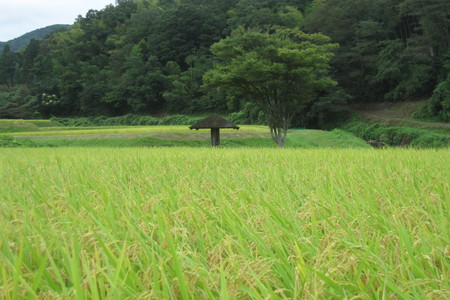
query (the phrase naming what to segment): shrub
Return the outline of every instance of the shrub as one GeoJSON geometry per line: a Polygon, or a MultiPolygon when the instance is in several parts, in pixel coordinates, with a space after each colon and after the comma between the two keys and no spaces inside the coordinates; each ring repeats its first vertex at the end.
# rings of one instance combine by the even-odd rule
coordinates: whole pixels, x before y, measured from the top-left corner
{"type": "Polygon", "coordinates": [[[420,110],[414,114],[414,117],[421,119],[441,121],[448,122],[450,121],[450,73],[446,80],[437,85],[436,89],[433,92],[433,94],[428,103],[420,110]]]}

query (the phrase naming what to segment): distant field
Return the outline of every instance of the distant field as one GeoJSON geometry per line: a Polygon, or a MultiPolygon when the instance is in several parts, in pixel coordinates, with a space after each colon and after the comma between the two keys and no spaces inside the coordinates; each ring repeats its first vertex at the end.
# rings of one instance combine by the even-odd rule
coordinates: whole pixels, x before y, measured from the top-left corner
{"type": "MultiPolygon", "coordinates": [[[[94,147],[98,146],[105,147],[173,147],[177,146],[208,147],[210,143],[210,130],[190,130],[188,125],[129,126],[66,127],[55,124],[49,121],[7,120],[0,120],[0,146],[2,145],[1,137],[12,137],[17,140],[12,144],[31,147],[94,147]]],[[[286,147],[317,148],[325,147],[342,148],[371,148],[364,141],[352,135],[339,130],[329,132],[317,130],[291,130],[286,143],[286,147]]],[[[238,130],[225,129],[221,131],[221,147],[276,147],[270,136],[268,126],[244,125],[238,130]]]]}
{"type": "Polygon", "coordinates": [[[450,295],[450,222],[450,150],[349,150],[327,149],[306,150],[286,149],[238,149],[182,148],[122,148],[0,149],[0,299],[107,299],[249,299],[448,299],[450,295]]]}
{"type": "Polygon", "coordinates": [[[12,120],[8,119],[0,119],[0,134],[4,134],[16,132],[32,132],[42,130],[49,130],[48,127],[56,127],[59,125],[47,120],[24,120],[16,119],[12,120]]]}
{"type": "Polygon", "coordinates": [[[52,126],[56,126],[58,125],[54,123],[49,120],[34,120],[14,119],[0,119],[0,125],[13,124],[22,124],[24,123],[29,124],[33,124],[37,126],[44,127],[52,126]]]}
{"type": "MultiPolygon", "coordinates": [[[[5,135],[21,137],[31,137],[54,136],[85,136],[108,135],[117,135],[146,134],[153,135],[158,133],[165,134],[169,137],[173,134],[183,134],[189,136],[201,136],[210,134],[208,130],[190,130],[187,125],[166,125],[162,126],[107,126],[85,127],[46,127],[38,131],[7,133],[5,135]]],[[[222,134],[226,135],[230,132],[237,136],[242,135],[254,135],[260,133],[268,134],[268,129],[264,126],[253,126],[246,126],[239,130],[222,130],[222,134]]]]}

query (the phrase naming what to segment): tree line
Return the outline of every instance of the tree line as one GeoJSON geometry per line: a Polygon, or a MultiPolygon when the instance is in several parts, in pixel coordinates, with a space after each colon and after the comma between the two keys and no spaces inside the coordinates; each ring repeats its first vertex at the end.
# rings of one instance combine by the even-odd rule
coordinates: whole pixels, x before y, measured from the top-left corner
{"type": "Polygon", "coordinates": [[[311,100],[304,103],[293,118],[295,124],[313,122],[330,103],[350,101],[358,102],[397,101],[434,97],[427,112],[445,118],[450,110],[450,2],[442,0],[184,0],[117,0],[115,5],[110,5],[101,10],[90,10],[83,16],[79,16],[70,28],[54,32],[41,40],[33,40],[19,51],[13,51],[6,45],[0,56],[0,117],[97,116],[115,116],[129,113],[140,114],[219,112],[241,112],[250,114],[256,111],[242,94],[229,89],[219,89],[204,83],[204,75],[214,69],[218,59],[211,51],[212,45],[224,40],[237,30],[254,30],[274,36],[283,30],[298,29],[308,34],[320,33],[330,38],[331,43],[335,44],[327,76],[337,83],[312,91],[305,89],[311,100]]]}

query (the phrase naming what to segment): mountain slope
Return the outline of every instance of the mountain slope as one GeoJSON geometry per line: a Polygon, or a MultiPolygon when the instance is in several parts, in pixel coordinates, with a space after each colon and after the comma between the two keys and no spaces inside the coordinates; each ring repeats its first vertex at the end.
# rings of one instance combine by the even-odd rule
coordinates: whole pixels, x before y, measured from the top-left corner
{"type": "Polygon", "coordinates": [[[19,37],[6,42],[0,42],[0,53],[4,52],[3,51],[4,46],[7,44],[10,46],[12,51],[16,51],[27,45],[29,43],[31,39],[39,39],[43,38],[50,33],[56,30],[61,29],[65,29],[71,26],[69,25],[57,24],[56,25],[52,25],[32,31],[23,35],[19,37]]]}

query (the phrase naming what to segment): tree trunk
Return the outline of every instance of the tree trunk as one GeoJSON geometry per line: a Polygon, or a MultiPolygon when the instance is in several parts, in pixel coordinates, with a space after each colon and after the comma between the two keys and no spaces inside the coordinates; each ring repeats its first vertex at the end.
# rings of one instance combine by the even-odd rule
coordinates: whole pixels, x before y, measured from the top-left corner
{"type": "MultiPolygon", "coordinates": [[[[292,113],[288,114],[285,109],[283,109],[283,113],[281,117],[271,119],[269,122],[269,126],[272,138],[277,143],[280,148],[284,147],[287,136],[287,132],[291,122],[293,115],[292,113]],[[277,120],[275,121],[272,120],[277,120]]],[[[268,115],[266,112],[266,116],[268,115]]]]}
{"type": "Polygon", "coordinates": [[[274,127],[270,127],[271,137],[272,135],[273,140],[277,143],[280,148],[283,148],[284,146],[287,134],[287,130],[283,129],[285,128],[274,127]]]}

